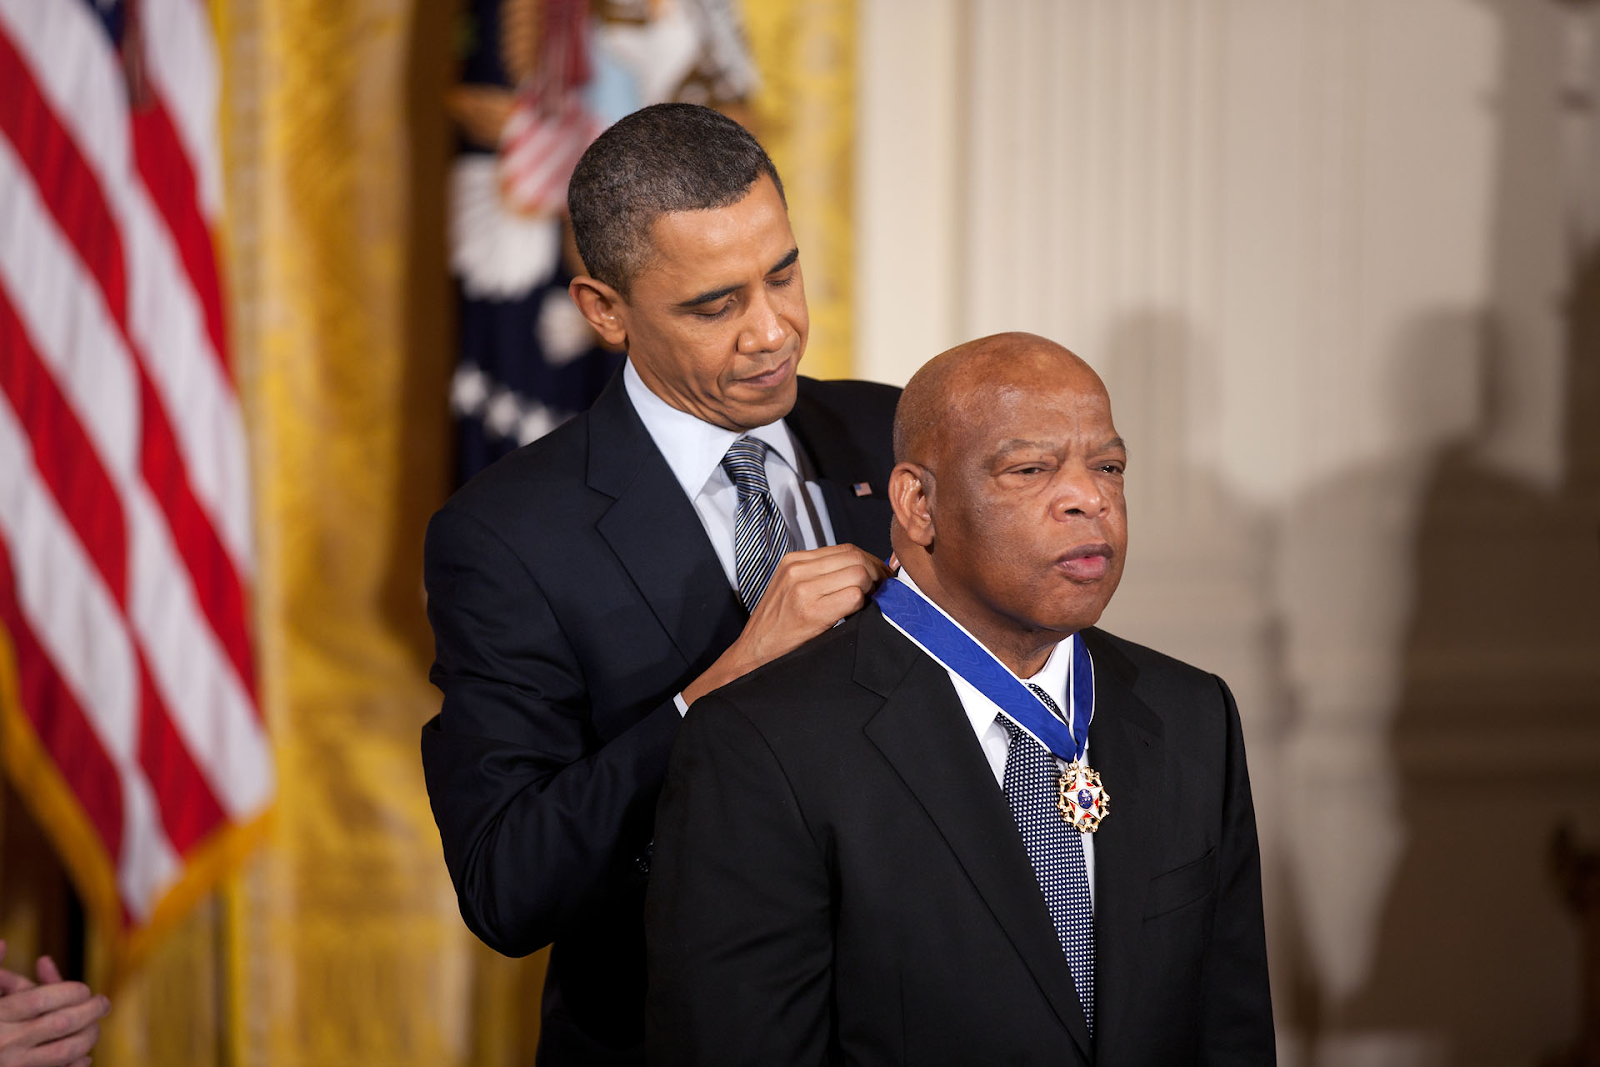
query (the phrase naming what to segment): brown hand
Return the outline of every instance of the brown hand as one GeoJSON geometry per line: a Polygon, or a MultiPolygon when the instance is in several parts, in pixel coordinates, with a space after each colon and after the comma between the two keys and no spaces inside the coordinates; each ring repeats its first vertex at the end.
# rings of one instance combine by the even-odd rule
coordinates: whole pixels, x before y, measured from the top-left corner
{"type": "Polygon", "coordinates": [[[708,670],[683,690],[682,697],[689,706],[699,697],[798,647],[864,606],[875,585],[889,575],[883,561],[853,545],[845,544],[786,554],[780,561],[765,591],[740,636],[708,670]]]}

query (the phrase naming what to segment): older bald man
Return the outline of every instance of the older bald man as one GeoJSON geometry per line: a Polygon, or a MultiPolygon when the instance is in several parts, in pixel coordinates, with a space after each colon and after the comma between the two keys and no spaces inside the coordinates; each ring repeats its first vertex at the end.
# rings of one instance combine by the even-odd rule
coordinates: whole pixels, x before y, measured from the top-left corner
{"type": "Polygon", "coordinates": [[[1100,378],[1071,352],[1041,337],[1008,333],[966,344],[930,361],[907,386],[896,419],[892,541],[903,569],[878,590],[875,604],[805,647],[695,703],[678,738],[661,802],[647,911],[652,1061],[671,1064],[1262,1064],[1274,1061],[1256,833],[1238,711],[1220,678],[1093,628],[1120,581],[1127,543],[1124,485],[1127,455],[1100,378]]]}

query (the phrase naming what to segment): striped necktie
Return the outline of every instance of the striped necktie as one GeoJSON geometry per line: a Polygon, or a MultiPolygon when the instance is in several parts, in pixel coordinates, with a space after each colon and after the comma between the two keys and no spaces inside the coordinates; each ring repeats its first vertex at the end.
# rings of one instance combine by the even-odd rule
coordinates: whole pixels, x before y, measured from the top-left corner
{"type": "MultiPolygon", "coordinates": [[[[1094,1029],[1094,935],[1093,912],[1081,834],[1066,823],[1057,809],[1059,771],[1055,757],[1003,714],[996,719],[1011,737],[1004,773],[1003,787],[1071,972],[1091,1037],[1094,1029]]],[[[1043,689],[1030,683],[1029,687],[1058,718],[1062,716],[1058,706],[1043,689]]]]}
{"type": "Polygon", "coordinates": [[[779,561],[790,549],[789,533],[770,492],[765,467],[767,445],[755,437],[741,436],[730,447],[720,463],[738,490],[735,530],[736,570],[741,597],[747,609],[754,611],[779,561]]]}

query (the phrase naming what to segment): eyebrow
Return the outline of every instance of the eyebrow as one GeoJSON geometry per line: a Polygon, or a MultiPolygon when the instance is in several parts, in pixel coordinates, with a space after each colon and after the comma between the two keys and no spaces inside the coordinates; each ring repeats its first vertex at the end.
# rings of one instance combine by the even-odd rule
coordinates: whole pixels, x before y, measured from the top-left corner
{"type": "MultiPolygon", "coordinates": [[[[678,309],[688,310],[723,298],[739,290],[743,285],[730,285],[698,294],[674,305],[678,309]]],[[[794,264],[798,258],[798,247],[791,249],[784,255],[767,271],[767,275],[775,274],[794,264]]]]}
{"type": "MultiPolygon", "coordinates": [[[[1051,442],[1014,438],[1003,442],[996,448],[995,455],[998,456],[1015,449],[1036,448],[1046,450],[1052,450],[1059,447],[1059,442],[1051,442]]],[[[1120,449],[1125,452],[1127,451],[1124,439],[1119,436],[1111,439],[1098,447],[1095,452],[1102,452],[1120,449]]]]}
{"type": "Polygon", "coordinates": [[[1026,448],[1051,449],[1057,446],[1052,443],[1018,438],[1012,438],[1001,443],[994,452],[997,456],[1013,450],[1026,448]]]}
{"type": "Polygon", "coordinates": [[[767,274],[769,275],[777,273],[787,268],[795,263],[798,258],[798,247],[792,248],[783,256],[768,270],[767,274]]]}

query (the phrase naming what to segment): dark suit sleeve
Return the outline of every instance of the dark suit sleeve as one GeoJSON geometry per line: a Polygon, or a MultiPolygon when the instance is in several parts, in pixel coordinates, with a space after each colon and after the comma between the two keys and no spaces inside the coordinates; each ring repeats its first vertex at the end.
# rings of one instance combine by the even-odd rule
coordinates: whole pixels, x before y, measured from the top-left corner
{"type": "Polygon", "coordinates": [[[803,1065],[824,1063],[829,1042],[832,947],[829,877],[823,851],[807,827],[782,767],[754,725],[725,699],[714,694],[698,701],[688,716],[673,754],[657,818],[655,862],[647,897],[646,920],[649,972],[647,1028],[652,1065],[803,1065]]]}
{"type": "Polygon", "coordinates": [[[656,796],[680,718],[670,696],[634,726],[602,746],[592,732],[585,682],[578,661],[543,593],[518,556],[478,518],[447,507],[430,522],[425,549],[425,580],[437,654],[431,678],[444,694],[442,710],[423,730],[422,751],[426,781],[447,862],[467,926],[489,945],[506,955],[523,956],[550,942],[568,919],[643,880],[656,796]]]}
{"type": "Polygon", "coordinates": [[[1234,1065],[1254,1067],[1275,1062],[1275,1046],[1264,931],[1259,846],[1239,715],[1232,693],[1220,678],[1215,678],[1225,705],[1226,741],[1223,823],[1218,854],[1218,893],[1212,940],[1206,955],[1199,1063],[1207,1066],[1234,1065]]]}

